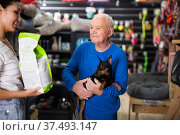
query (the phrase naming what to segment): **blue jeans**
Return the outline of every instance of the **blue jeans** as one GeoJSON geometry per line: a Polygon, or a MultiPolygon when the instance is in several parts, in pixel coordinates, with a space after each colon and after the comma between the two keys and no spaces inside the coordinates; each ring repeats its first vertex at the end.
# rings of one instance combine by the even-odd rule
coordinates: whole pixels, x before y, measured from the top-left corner
{"type": "Polygon", "coordinates": [[[0,120],[24,120],[25,118],[25,102],[24,98],[15,98],[17,99],[1,100],[0,101],[0,120]]]}

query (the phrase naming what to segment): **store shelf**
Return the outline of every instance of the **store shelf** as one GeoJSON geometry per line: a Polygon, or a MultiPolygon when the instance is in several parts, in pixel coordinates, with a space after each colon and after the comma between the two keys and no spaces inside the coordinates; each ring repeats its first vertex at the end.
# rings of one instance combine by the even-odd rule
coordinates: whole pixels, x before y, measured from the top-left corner
{"type": "Polygon", "coordinates": [[[71,51],[67,51],[57,50],[46,50],[46,53],[50,54],[48,53],[54,54],[67,53],[71,53],[71,51]]]}
{"type": "Polygon", "coordinates": [[[60,31],[56,32],[56,35],[70,35],[71,33],[71,31],[60,31]]]}
{"type": "Polygon", "coordinates": [[[72,114],[71,110],[63,111],[64,110],[59,110],[56,108],[51,108],[53,109],[45,110],[38,110],[38,117],[39,115],[38,119],[41,120],[71,120],[72,118],[72,114]]]}
{"type": "Polygon", "coordinates": [[[148,2],[149,3],[156,2],[160,3],[162,0],[135,0],[135,2],[148,2]]]}
{"type": "Polygon", "coordinates": [[[65,68],[67,66],[65,65],[51,65],[51,68],[65,68]]]}
{"type": "Polygon", "coordinates": [[[180,40],[172,40],[172,43],[175,44],[180,44],[180,40]]]}
{"type": "Polygon", "coordinates": [[[38,110],[40,114],[41,113],[52,114],[66,114],[70,112],[68,111],[59,110],[56,108],[52,108],[54,109],[44,110],[38,110]]]}
{"type": "Polygon", "coordinates": [[[64,86],[65,88],[65,86],[64,82],[60,81],[56,81],[52,83],[54,84],[52,85],[59,86],[64,86]]]}

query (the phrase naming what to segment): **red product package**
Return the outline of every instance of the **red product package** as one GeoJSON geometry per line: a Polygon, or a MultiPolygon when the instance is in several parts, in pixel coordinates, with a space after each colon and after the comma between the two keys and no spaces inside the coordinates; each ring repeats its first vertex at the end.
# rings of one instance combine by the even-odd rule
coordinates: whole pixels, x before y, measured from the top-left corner
{"type": "Polygon", "coordinates": [[[84,2],[88,0],[86,0],[61,0],[64,2],[84,2]]]}
{"type": "Polygon", "coordinates": [[[31,4],[37,5],[37,0],[20,0],[22,3],[26,5],[31,4]]]}

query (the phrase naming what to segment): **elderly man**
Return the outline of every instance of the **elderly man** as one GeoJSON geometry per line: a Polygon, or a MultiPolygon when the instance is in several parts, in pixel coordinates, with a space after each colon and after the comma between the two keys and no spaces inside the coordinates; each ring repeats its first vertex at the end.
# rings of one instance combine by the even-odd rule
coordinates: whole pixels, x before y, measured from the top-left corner
{"type": "Polygon", "coordinates": [[[92,20],[90,26],[90,35],[91,41],[81,44],[75,51],[71,59],[67,65],[63,72],[63,79],[68,90],[72,91],[78,95],[82,99],[86,99],[86,105],[83,114],[86,119],[97,120],[117,120],[117,112],[120,107],[120,102],[119,95],[125,94],[126,90],[128,77],[127,66],[127,61],[125,52],[119,47],[110,41],[110,37],[112,36],[113,32],[113,22],[112,17],[106,14],[96,14],[92,20]],[[112,54],[112,80],[117,83],[121,86],[121,91],[117,90],[116,86],[110,86],[106,87],[103,91],[100,91],[99,88],[101,84],[96,80],[96,84],[91,81],[92,80],[88,78],[94,73],[97,68],[99,61],[98,56],[102,61],[106,61],[112,54]],[[83,82],[88,81],[88,89],[83,88],[83,82]],[[79,72],[79,81],[76,81],[74,76],[79,72]]]}

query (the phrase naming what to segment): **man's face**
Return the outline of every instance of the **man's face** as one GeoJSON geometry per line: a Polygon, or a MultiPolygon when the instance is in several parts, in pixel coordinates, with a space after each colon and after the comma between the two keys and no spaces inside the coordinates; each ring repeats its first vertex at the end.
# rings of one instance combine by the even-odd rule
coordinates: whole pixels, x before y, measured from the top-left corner
{"type": "Polygon", "coordinates": [[[90,28],[90,37],[92,42],[96,44],[106,43],[108,38],[112,35],[111,33],[111,29],[113,28],[110,28],[108,23],[106,19],[107,18],[101,17],[97,17],[99,18],[95,18],[91,21],[90,28]]]}

